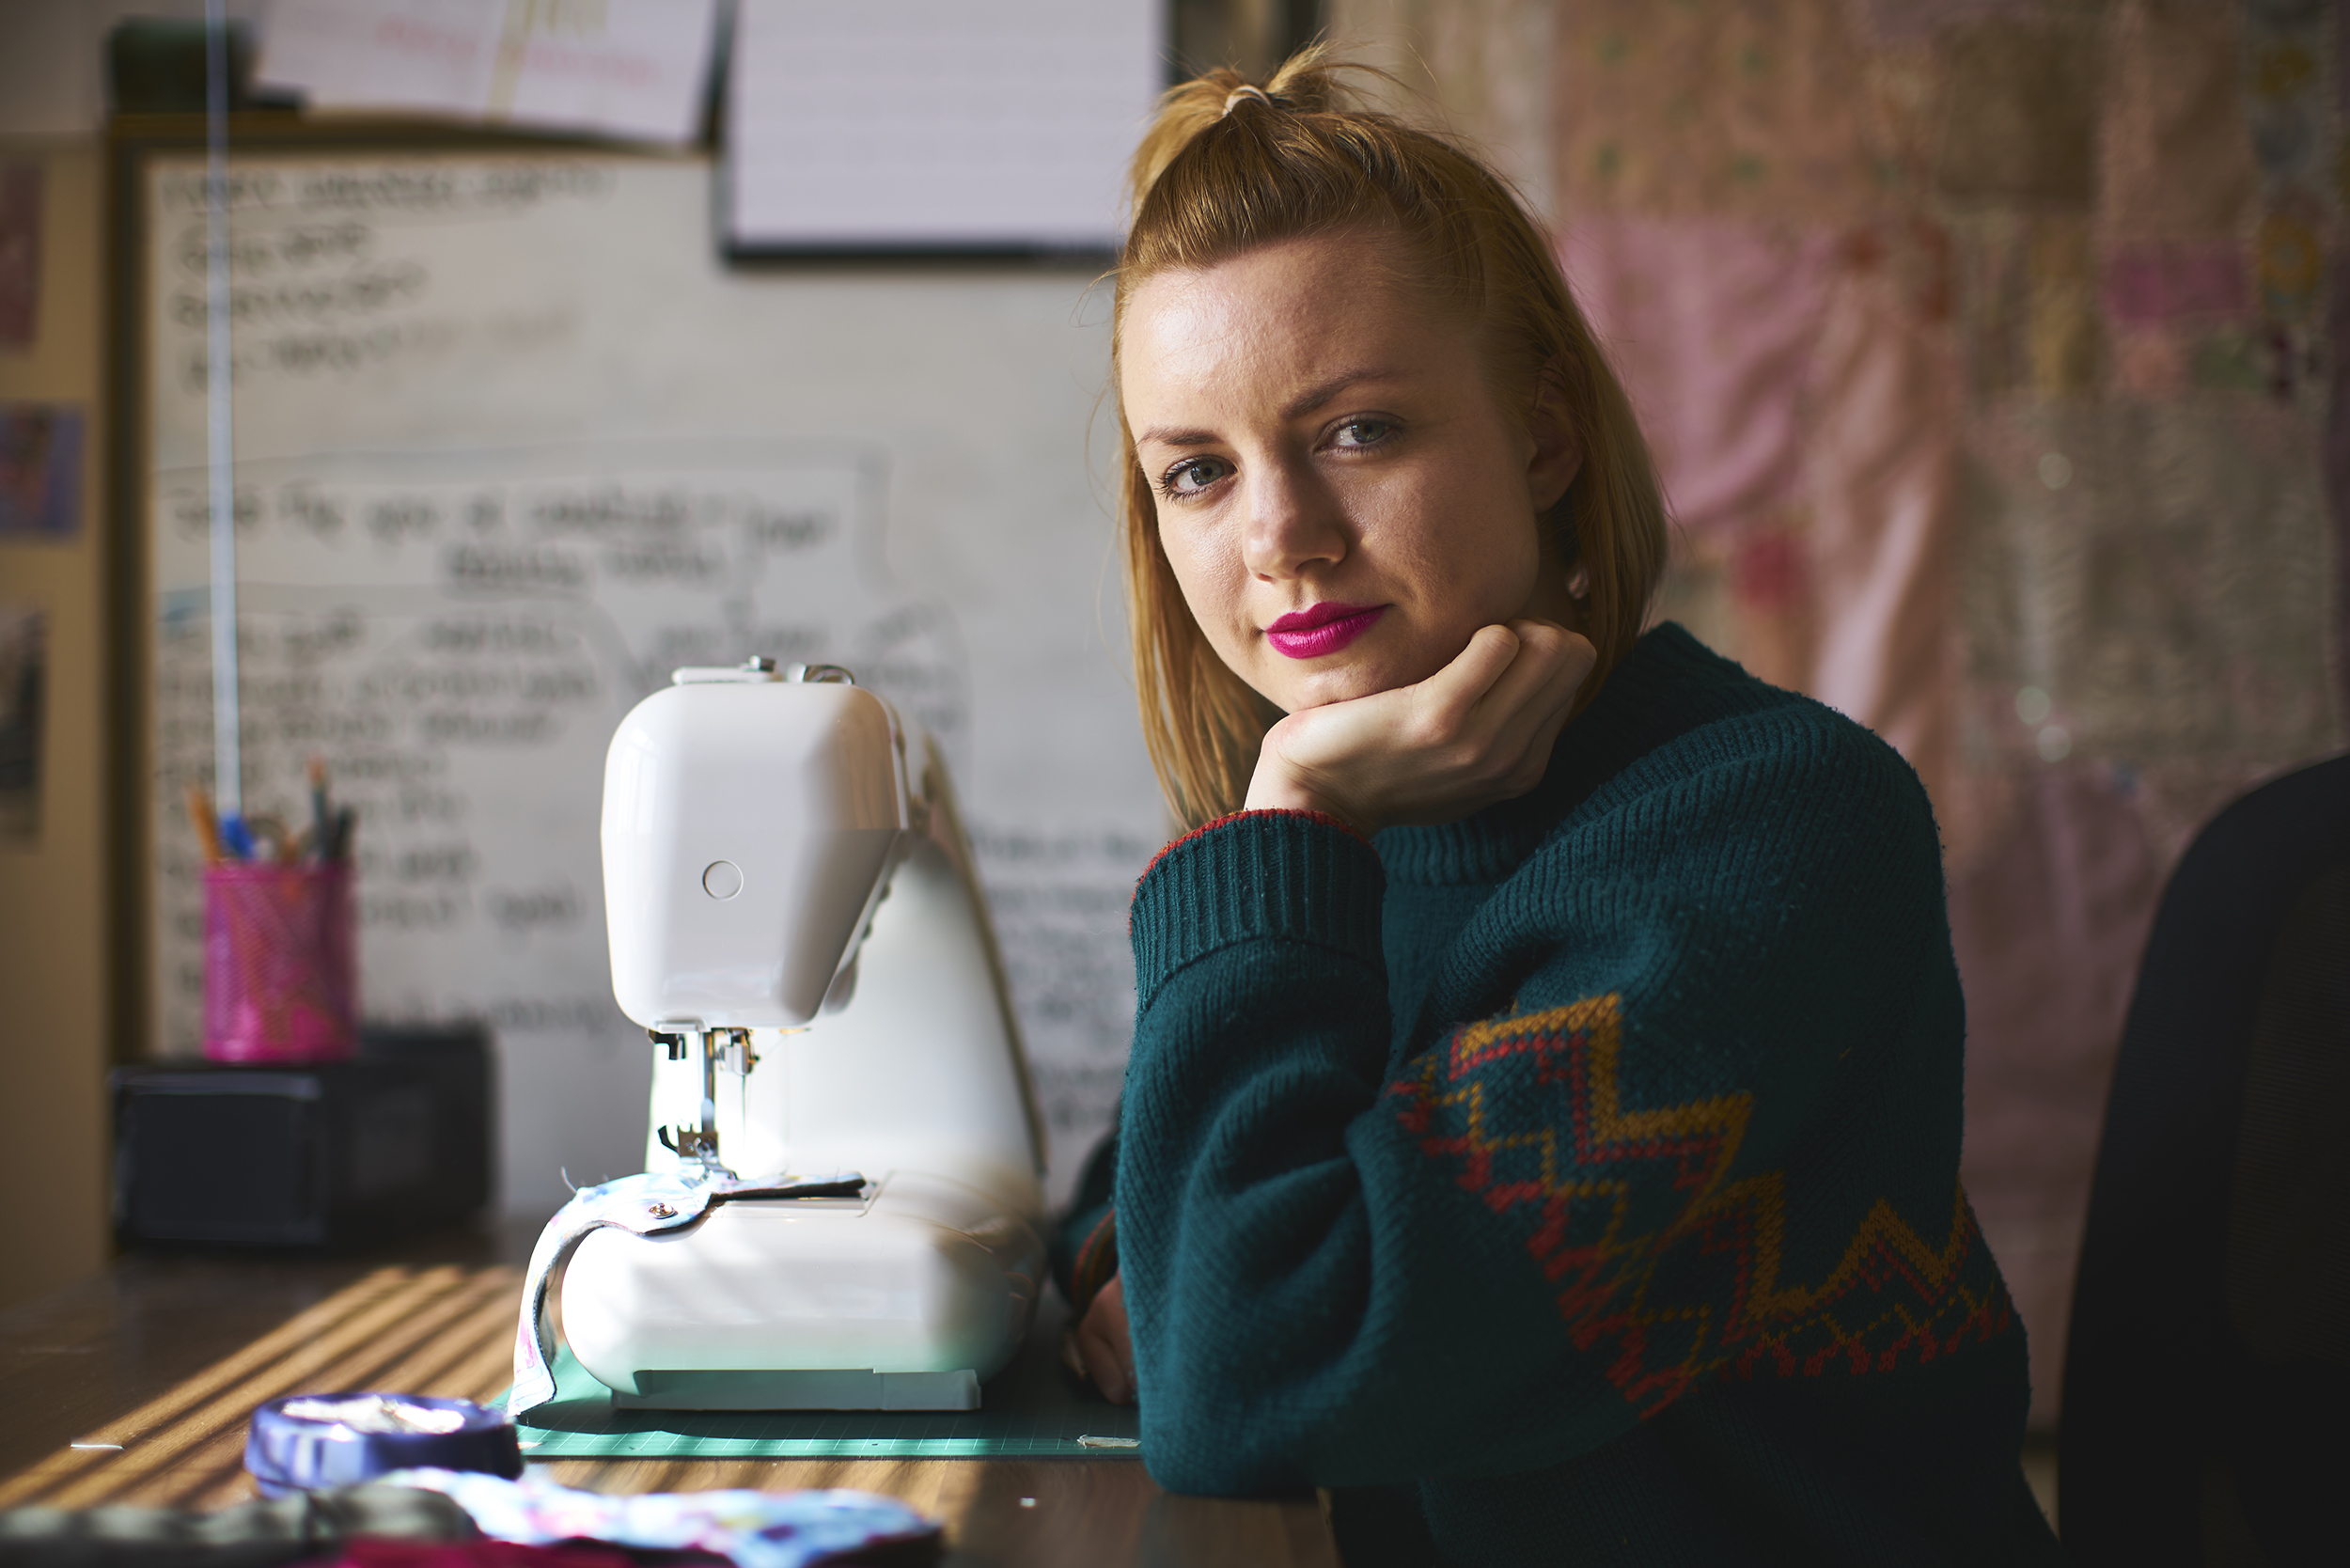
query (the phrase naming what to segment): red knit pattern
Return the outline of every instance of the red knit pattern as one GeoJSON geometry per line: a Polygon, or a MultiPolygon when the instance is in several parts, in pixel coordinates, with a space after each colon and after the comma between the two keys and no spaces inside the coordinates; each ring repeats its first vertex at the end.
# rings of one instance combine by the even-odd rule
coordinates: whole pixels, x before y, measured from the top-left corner
{"type": "Polygon", "coordinates": [[[1559,1284],[1557,1303],[1577,1350],[1612,1352],[1606,1374],[1644,1419],[1706,1377],[1860,1375],[1930,1361],[2012,1330],[2014,1312],[1960,1188],[1940,1240],[1921,1235],[1882,1197],[1872,1205],[1824,1280],[1809,1287],[1778,1278],[1789,1212],[1782,1172],[1729,1177],[1752,1113],[1752,1095],[1741,1092],[1654,1109],[1629,1110],[1618,1098],[1619,998],[1610,996],[1466,1027],[1386,1091],[1424,1153],[1454,1164],[1456,1184],[1498,1215],[1524,1209],[1532,1223],[1523,1246],[1544,1278],[1559,1284]],[[1564,1086],[1564,1123],[1499,1137],[1486,1128],[1486,1096],[1525,1092],[1496,1076],[1530,1065],[1534,1086],[1564,1086]],[[1653,1214],[1658,1183],[1679,1199],[1665,1225],[1637,1232],[1625,1227],[1636,1208],[1653,1214]]]}

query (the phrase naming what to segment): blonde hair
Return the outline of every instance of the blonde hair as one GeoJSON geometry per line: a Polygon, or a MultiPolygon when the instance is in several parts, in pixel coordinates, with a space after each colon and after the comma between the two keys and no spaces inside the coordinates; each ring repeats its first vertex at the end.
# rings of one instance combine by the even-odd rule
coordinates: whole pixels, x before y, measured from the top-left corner
{"type": "MultiPolygon", "coordinates": [[[[1667,557],[1666,514],[1653,462],[1624,392],[1568,290],[1549,243],[1507,185],[1474,157],[1441,137],[1342,102],[1338,65],[1318,45],[1293,56],[1262,86],[1223,69],[1169,89],[1129,169],[1131,221],[1115,277],[1113,385],[1127,306],[1139,285],[1167,270],[1201,270],[1266,243],[1356,229],[1391,233],[1407,243],[1421,284],[1482,325],[1498,384],[1558,394],[1583,451],[1579,474],[1552,515],[1568,568],[1584,575],[1583,621],[1600,662],[1577,700],[1586,702],[1638,635],[1667,557]]],[[[1139,466],[1121,403],[1120,522],[1131,634],[1144,738],[1172,809],[1193,826],[1240,807],[1274,711],[1215,655],[1188,609],[1159,540],[1152,482],[1139,466]]]]}

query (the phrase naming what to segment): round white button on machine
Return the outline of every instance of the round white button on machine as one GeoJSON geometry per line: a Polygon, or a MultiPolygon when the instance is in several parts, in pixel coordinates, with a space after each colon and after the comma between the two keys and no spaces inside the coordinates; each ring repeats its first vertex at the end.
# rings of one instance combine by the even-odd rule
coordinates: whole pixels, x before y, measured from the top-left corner
{"type": "Polygon", "coordinates": [[[740,892],[744,885],[742,870],[731,861],[720,859],[708,866],[702,875],[702,885],[709,895],[719,900],[732,899],[740,892]]]}

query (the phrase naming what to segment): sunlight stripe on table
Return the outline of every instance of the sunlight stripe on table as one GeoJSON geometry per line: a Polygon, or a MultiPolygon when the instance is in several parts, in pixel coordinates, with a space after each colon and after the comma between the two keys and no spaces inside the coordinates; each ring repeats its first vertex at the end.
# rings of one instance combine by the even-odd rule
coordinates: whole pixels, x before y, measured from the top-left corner
{"type": "Polygon", "coordinates": [[[0,1483],[0,1507],[27,1501],[60,1480],[117,1456],[102,1446],[130,1446],[137,1435],[176,1419],[198,1403],[299,1347],[389,1293],[403,1293],[411,1284],[410,1269],[379,1269],[293,1316],[243,1349],[218,1361],[86,1438],[89,1448],[69,1448],[0,1483]]]}
{"type": "Polygon", "coordinates": [[[463,1398],[484,1403],[506,1389],[512,1381],[513,1355],[519,1306],[519,1282],[478,1305],[462,1320],[451,1324],[446,1331],[379,1373],[375,1382],[384,1388],[423,1395],[463,1398]]]}
{"type": "Polygon", "coordinates": [[[62,1488],[52,1500],[58,1506],[85,1506],[102,1498],[151,1505],[184,1505],[196,1494],[239,1482],[246,1421],[253,1407],[271,1399],[300,1392],[342,1392],[391,1387],[380,1374],[420,1346],[432,1343],[444,1330],[487,1310],[511,1313],[519,1295],[519,1281],[512,1270],[466,1271],[448,1269],[419,1277],[410,1293],[391,1298],[256,1375],[133,1447],[102,1474],[62,1488]]]}
{"type": "MultiPolygon", "coordinates": [[[[403,1293],[411,1283],[411,1270],[396,1268],[378,1270],[291,1319],[274,1330],[116,1421],[86,1442],[127,1445],[129,1439],[115,1435],[145,1432],[175,1419],[222,1388],[236,1384],[389,1293],[403,1293]]],[[[96,1460],[70,1464],[65,1457],[75,1452],[97,1453],[95,1449],[69,1450],[0,1484],[0,1506],[25,1500],[59,1477],[96,1460]]]]}
{"type": "MultiPolygon", "coordinates": [[[[450,1309],[438,1317],[444,1326],[403,1357],[341,1386],[354,1391],[361,1382],[375,1389],[486,1401],[511,1383],[512,1346],[519,1294],[518,1279],[470,1304],[445,1303],[450,1309]]],[[[178,1462],[168,1476],[158,1476],[137,1487],[134,1499],[145,1504],[212,1509],[243,1500],[254,1493],[243,1467],[243,1420],[178,1462]]]]}
{"type": "Polygon", "coordinates": [[[154,1505],[241,1488],[244,1421],[258,1403],[293,1392],[358,1389],[424,1358],[446,1358],[440,1339],[454,1334],[470,1371],[486,1359],[493,1322],[500,1341],[509,1334],[520,1289],[519,1273],[509,1267],[477,1271],[449,1266],[418,1271],[402,1268],[378,1270],[234,1355],[84,1439],[123,1445],[119,1452],[70,1448],[0,1485],[0,1507],[37,1499],[52,1506],[81,1507],[102,1501],[132,1501],[154,1505]]]}

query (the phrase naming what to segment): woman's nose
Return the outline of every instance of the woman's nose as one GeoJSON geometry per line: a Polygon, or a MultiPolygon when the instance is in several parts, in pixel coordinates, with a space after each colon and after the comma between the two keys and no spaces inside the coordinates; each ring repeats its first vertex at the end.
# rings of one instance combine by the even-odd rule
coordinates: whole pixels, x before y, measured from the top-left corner
{"type": "Polygon", "coordinates": [[[1244,545],[1244,563],[1252,575],[1274,579],[1292,577],[1309,567],[1334,565],[1345,556],[1349,547],[1344,522],[1335,497],[1316,478],[1309,466],[1261,463],[1255,465],[1247,494],[1248,510],[1244,545]]]}

